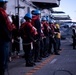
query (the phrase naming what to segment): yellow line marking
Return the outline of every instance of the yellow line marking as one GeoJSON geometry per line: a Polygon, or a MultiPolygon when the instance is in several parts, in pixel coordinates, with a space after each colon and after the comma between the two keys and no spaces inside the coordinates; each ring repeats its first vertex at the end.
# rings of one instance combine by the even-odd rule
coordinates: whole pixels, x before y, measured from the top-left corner
{"type": "Polygon", "coordinates": [[[37,71],[35,70],[33,70],[33,69],[29,71],[29,73],[33,73],[37,71]]]}
{"type": "MultiPolygon", "coordinates": [[[[33,69],[31,70],[27,73],[24,75],[33,75],[33,73],[34,73],[46,64],[53,59],[56,55],[53,55],[51,56],[40,64],[33,69]]],[[[63,50],[65,49],[63,47],[61,51],[59,51],[59,53],[63,50]]]]}
{"type": "Polygon", "coordinates": [[[41,69],[39,68],[36,67],[36,68],[33,69],[36,70],[41,69]]]}
{"type": "Polygon", "coordinates": [[[24,74],[27,75],[32,75],[32,73],[26,73],[28,74],[24,74]]]}
{"type": "Polygon", "coordinates": [[[33,75],[33,73],[34,73],[42,67],[47,63],[53,59],[56,55],[54,55],[50,56],[47,60],[44,61],[33,69],[31,70],[27,73],[24,75],[33,75]]]}

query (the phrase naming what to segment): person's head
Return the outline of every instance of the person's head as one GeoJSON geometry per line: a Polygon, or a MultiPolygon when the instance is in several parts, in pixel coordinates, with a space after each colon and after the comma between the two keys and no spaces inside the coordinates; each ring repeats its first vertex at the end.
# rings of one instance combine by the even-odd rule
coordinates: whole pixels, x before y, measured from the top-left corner
{"type": "Polygon", "coordinates": [[[47,21],[46,17],[42,17],[41,21],[47,21]]]}
{"type": "Polygon", "coordinates": [[[46,18],[47,22],[49,22],[49,17],[47,15],[46,18]]]}
{"type": "Polygon", "coordinates": [[[26,13],[28,14],[25,14],[24,18],[25,20],[30,22],[32,18],[32,14],[30,13],[26,13]]]}
{"type": "Polygon", "coordinates": [[[54,24],[54,21],[50,19],[49,22],[49,24],[54,24]]]}
{"type": "Polygon", "coordinates": [[[0,0],[0,7],[2,7],[5,11],[7,7],[7,4],[8,0],[0,0]]]}
{"type": "Polygon", "coordinates": [[[56,28],[60,29],[58,28],[60,28],[59,24],[55,24],[56,28]]]}
{"type": "Polygon", "coordinates": [[[74,26],[73,24],[72,28],[76,28],[75,24],[74,26]]]}
{"type": "Polygon", "coordinates": [[[23,17],[20,21],[21,24],[25,22],[25,19],[23,17]]]}
{"type": "Polygon", "coordinates": [[[41,13],[40,10],[36,9],[37,10],[33,10],[32,13],[34,15],[39,15],[40,17],[41,13]]]}

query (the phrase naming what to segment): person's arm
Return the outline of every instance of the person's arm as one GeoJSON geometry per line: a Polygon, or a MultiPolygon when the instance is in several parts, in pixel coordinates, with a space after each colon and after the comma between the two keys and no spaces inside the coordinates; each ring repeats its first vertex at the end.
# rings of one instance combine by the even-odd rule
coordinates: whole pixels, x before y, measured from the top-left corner
{"type": "Polygon", "coordinates": [[[37,30],[38,34],[38,39],[42,38],[41,37],[41,24],[39,20],[36,20],[35,23],[36,26],[35,26],[37,30]]]}

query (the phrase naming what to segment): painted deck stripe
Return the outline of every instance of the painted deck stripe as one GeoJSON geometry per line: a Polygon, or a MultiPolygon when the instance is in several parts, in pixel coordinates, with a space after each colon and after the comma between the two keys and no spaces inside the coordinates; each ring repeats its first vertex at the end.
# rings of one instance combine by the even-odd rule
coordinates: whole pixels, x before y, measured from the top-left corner
{"type": "Polygon", "coordinates": [[[37,66],[33,69],[31,70],[27,73],[24,75],[33,75],[33,73],[34,73],[46,64],[53,59],[56,55],[53,55],[51,56],[43,62],[37,66]]]}
{"type": "MultiPolygon", "coordinates": [[[[39,70],[41,67],[43,67],[44,65],[47,64],[48,62],[51,61],[50,64],[54,63],[55,62],[57,61],[57,59],[53,59],[56,55],[53,55],[48,58],[49,58],[42,62],[41,64],[40,64],[33,69],[31,70],[29,72],[24,75],[33,75],[33,73],[35,73],[36,71],[39,70]],[[53,59],[53,60],[52,59],[53,59]],[[52,61],[51,61],[52,60],[52,61]]],[[[65,49],[63,47],[61,51],[59,51],[59,54],[63,50],[65,49]]]]}
{"type": "Polygon", "coordinates": [[[58,59],[54,59],[49,63],[51,64],[55,63],[57,60],[58,59]]]}

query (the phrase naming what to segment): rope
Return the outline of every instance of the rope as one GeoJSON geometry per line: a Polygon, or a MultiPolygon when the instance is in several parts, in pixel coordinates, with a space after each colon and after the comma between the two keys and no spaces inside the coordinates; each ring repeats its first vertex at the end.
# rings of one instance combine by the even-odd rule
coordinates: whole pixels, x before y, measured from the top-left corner
{"type": "Polygon", "coordinates": [[[57,70],[55,71],[54,71],[53,75],[56,75],[57,72],[60,71],[66,72],[71,75],[73,75],[70,71],[66,70],[57,70]]]}
{"type": "MultiPolygon", "coordinates": [[[[14,39],[15,42],[21,44],[26,45],[30,45],[32,43],[21,43],[15,40],[14,39]]],[[[36,42],[38,40],[37,38],[36,42]]]]}
{"type": "Polygon", "coordinates": [[[27,45],[32,44],[30,43],[21,43],[15,40],[14,39],[15,42],[20,44],[27,45]]]}

